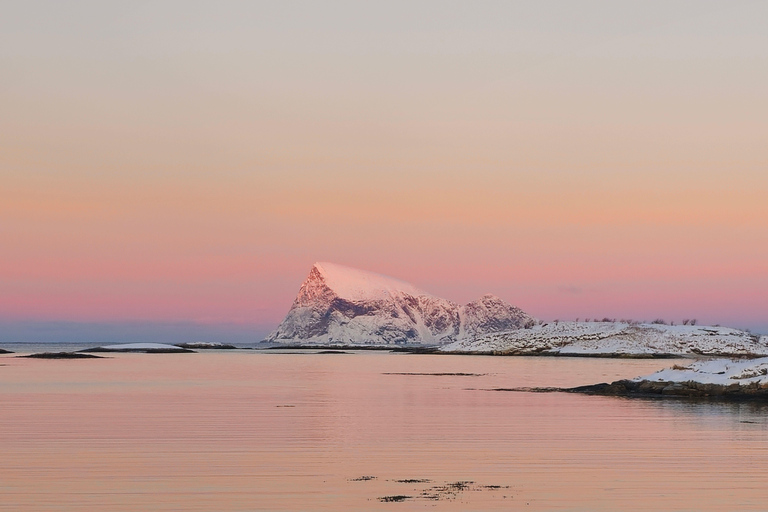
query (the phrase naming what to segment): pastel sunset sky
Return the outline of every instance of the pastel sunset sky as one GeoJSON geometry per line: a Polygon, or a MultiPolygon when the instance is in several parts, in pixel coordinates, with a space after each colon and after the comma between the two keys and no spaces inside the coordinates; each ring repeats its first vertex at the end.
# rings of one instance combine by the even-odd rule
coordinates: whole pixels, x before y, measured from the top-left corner
{"type": "Polygon", "coordinates": [[[768,1],[449,1],[205,2],[180,0],[145,2],[53,1],[0,1],[0,341],[43,339],[175,339],[179,337],[256,341],[279,323],[314,261],[330,261],[394,276],[461,304],[491,292],[544,320],[601,317],[689,319],[768,332],[768,1]]]}

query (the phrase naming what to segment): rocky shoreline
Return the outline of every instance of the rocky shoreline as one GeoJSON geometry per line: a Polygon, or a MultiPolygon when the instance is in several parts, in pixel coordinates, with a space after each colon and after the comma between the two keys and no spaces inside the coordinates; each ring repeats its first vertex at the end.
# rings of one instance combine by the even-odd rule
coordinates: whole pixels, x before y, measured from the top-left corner
{"type": "MultiPolygon", "coordinates": [[[[397,345],[363,345],[341,344],[289,344],[254,347],[258,350],[344,350],[371,351],[382,351],[417,354],[486,356],[521,357],[562,357],[625,359],[672,359],[691,358],[690,354],[658,353],[636,353],[614,352],[588,353],[564,353],[541,350],[497,351],[464,351],[460,350],[446,351],[437,346],[397,345]]],[[[762,355],[724,354],[717,354],[722,357],[763,357],[762,355]]]]}
{"type": "MultiPolygon", "coordinates": [[[[523,356],[534,357],[559,357],[564,358],[568,357],[587,358],[630,359],[671,359],[690,358],[691,356],[687,354],[659,353],[628,353],[624,352],[570,353],[556,352],[544,350],[493,351],[467,351],[455,350],[451,351],[439,350],[434,350],[428,353],[434,353],[450,355],[477,355],[492,356],[519,357],[523,356]]],[[[718,356],[726,357],[730,357],[730,354],[718,354],[718,356]]],[[[760,355],[754,355],[754,357],[764,357],[760,355]]],[[[738,357],[743,357],[740,353],[738,357]]]]}
{"type": "Polygon", "coordinates": [[[91,354],[75,352],[45,352],[43,353],[35,353],[26,355],[16,356],[23,358],[52,359],[74,359],[97,358],[103,358],[103,356],[98,356],[91,354]]]}
{"type": "Polygon", "coordinates": [[[641,380],[620,380],[609,383],[603,383],[562,389],[561,391],[591,395],[650,398],[676,397],[739,400],[768,400],[768,385],[755,382],[744,384],[736,382],[728,385],[713,383],[705,383],[693,381],[681,382],[641,380]]]}

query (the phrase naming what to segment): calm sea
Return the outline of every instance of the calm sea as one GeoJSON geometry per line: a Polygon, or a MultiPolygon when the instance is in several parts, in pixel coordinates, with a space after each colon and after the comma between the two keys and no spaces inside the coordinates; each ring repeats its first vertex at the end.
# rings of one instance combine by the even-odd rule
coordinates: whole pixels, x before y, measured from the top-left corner
{"type": "Polygon", "coordinates": [[[0,356],[0,511],[254,511],[479,510],[636,511],[768,510],[768,409],[752,404],[723,404],[635,400],[556,393],[503,392],[492,389],[525,386],[573,386],[644,375],[676,361],[419,355],[372,352],[333,354],[222,351],[191,354],[117,354],[102,360],[40,360],[0,356]]]}

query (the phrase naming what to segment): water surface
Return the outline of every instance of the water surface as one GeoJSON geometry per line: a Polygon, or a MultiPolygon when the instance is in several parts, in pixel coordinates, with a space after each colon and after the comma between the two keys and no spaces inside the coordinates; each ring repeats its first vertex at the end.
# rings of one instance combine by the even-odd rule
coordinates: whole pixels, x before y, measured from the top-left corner
{"type": "Polygon", "coordinates": [[[192,354],[116,354],[93,360],[37,360],[0,356],[0,511],[145,511],[468,510],[765,510],[768,499],[768,425],[764,408],[751,404],[713,404],[678,401],[650,401],[556,393],[544,394],[489,391],[520,386],[574,386],[643,375],[675,363],[671,360],[618,360],[577,358],[450,356],[357,352],[349,354],[319,354],[248,351],[217,351],[192,354]],[[401,502],[383,502],[378,499],[398,495],[413,497],[401,502]],[[475,482],[464,488],[445,486],[456,482],[475,482]]]}

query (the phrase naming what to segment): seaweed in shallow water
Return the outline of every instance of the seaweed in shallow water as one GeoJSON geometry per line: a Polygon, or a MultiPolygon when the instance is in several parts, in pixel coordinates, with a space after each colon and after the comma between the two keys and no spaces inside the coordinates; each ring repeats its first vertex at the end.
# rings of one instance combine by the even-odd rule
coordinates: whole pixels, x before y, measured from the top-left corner
{"type": "Polygon", "coordinates": [[[412,496],[402,495],[391,495],[393,496],[389,496],[379,497],[378,500],[382,502],[401,502],[407,500],[405,499],[410,499],[414,498],[412,496]]]}

